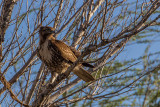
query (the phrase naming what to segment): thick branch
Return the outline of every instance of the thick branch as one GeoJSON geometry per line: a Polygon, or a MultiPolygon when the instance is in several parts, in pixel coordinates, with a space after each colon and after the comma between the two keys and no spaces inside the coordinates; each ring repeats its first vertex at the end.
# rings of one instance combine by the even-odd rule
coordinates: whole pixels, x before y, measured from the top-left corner
{"type": "Polygon", "coordinates": [[[6,80],[4,76],[3,77],[1,71],[0,74],[0,79],[4,86],[9,92],[11,97],[16,101],[21,104],[27,107],[28,107],[28,105],[23,103],[23,102],[18,99],[16,95],[15,95],[11,89],[11,84],[6,80]]]}
{"type": "Polygon", "coordinates": [[[1,36],[0,41],[4,42],[2,41],[4,41],[4,37],[7,27],[8,29],[10,18],[11,20],[12,11],[14,7],[15,3],[19,0],[4,0],[4,1],[1,13],[0,20],[0,38],[1,36]]]}
{"type": "Polygon", "coordinates": [[[54,24],[53,28],[56,29],[59,19],[61,10],[62,9],[63,1],[64,0],[61,0],[60,3],[57,13],[54,23],[54,24]]]}

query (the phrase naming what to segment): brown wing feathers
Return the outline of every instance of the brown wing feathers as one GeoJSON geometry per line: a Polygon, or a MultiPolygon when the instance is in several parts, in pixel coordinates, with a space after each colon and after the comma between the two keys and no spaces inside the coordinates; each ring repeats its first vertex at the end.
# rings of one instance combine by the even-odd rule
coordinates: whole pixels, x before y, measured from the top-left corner
{"type": "Polygon", "coordinates": [[[52,43],[54,43],[54,46],[55,44],[61,53],[62,57],[67,60],[74,62],[78,59],[77,58],[74,54],[70,49],[68,45],[67,45],[61,41],[57,40],[56,40],[52,43]]]}
{"type": "MultiPolygon", "coordinates": [[[[73,62],[74,62],[77,60],[77,56],[78,57],[82,54],[74,48],[72,47],[70,47],[63,42],[58,40],[55,40],[54,43],[58,48],[59,49],[61,53],[64,58],[73,62]]],[[[94,68],[94,66],[88,63],[82,63],[82,65],[87,67],[94,68]]]]}

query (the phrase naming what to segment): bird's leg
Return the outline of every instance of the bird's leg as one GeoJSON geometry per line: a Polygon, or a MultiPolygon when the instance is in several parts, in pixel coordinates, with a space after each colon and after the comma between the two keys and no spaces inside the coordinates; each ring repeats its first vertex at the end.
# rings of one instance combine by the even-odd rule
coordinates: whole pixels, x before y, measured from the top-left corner
{"type": "Polygon", "coordinates": [[[59,74],[53,71],[51,71],[51,77],[49,81],[50,81],[50,84],[52,84],[56,79],[58,75],[59,74]]]}

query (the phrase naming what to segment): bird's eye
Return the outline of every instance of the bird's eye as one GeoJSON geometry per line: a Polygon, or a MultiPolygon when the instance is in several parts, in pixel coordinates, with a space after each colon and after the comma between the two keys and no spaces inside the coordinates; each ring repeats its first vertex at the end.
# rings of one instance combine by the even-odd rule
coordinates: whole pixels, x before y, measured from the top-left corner
{"type": "Polygon", "coordinates": [[[41,30],[45,32],[49,30],[46,29],[41,30]]]}

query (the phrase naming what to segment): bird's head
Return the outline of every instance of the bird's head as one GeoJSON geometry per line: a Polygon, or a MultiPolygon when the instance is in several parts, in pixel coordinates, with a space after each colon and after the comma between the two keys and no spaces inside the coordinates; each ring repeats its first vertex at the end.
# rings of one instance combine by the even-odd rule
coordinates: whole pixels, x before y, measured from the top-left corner
{"type": "Polygon", "coordinates": [[[50,35],[55,33],[55,29],[51,27],[46,26],[42,26],[42,28],[41,26],[39,30],[40,36],[45,36],[50,35]]]}
{"type": "Polygon", "coordinates": [[[54,33],[55,35],[55,29],[51,27],[45,26],[41,26],[39,30],[40,40],[41,41],[45,41],[47,37],[51,36],[52,34],[52,37],[54,33]]]}

